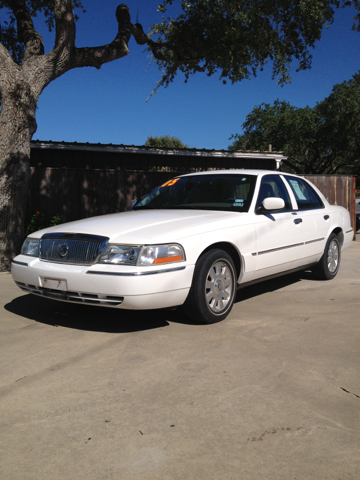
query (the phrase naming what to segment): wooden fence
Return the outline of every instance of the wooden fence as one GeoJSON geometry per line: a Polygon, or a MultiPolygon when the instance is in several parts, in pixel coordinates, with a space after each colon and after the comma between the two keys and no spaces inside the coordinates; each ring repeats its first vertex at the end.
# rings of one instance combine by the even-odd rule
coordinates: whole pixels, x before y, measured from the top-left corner
{"type": "MultiPolygon", "coordinates": [[[[177,175],[178,173],[176,167],[169,171],[125,171],[117,169],[58,168],[37,166],[31,168],[32,174],[27,209],[26,220],[28,224],[32,215],[38,211],[50,217],[58,213],[63,223],[87,217],[128,210],[132,198],[140,199],[154,188],[177,175]]],[[[311,175],[306,177],[321,190],[330,203],[343,206],[350,211],[355,231],[355,183],[353,177],[342,175],[337,176],[319,175],[311,175]]]]}
{"type": "Polygon", "coordinates": [[[47,168],[31,168],[32,173],[27,210],[27,220],[37,211],[44,213],[48,218],[58,213],[63,223],[83,218],[99,215],[124,211],[128,209],[132,199],[141,198],[157,186],[172,178],[175,174],[167,172],[143,172],[112,170],[91,170],[47,168]]]}

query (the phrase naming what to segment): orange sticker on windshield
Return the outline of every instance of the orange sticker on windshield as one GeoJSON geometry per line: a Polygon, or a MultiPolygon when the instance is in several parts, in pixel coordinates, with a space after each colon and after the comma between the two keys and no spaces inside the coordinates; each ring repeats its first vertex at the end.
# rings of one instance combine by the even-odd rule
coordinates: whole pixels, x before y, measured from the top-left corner
{"type": "Polygon", "coordinates": [[[180,180],[179,176],[178,178],[175,178],[167,182],[160,186],[162,187],[159,188],[173,186],[176,182],[180,180]]]}

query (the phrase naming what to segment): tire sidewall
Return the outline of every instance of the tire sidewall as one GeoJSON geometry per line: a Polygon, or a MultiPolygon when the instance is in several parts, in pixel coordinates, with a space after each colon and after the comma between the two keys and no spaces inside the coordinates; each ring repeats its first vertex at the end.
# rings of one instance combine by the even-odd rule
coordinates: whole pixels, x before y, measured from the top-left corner
{"type": "Polygon", "coordinates": [[[222,320],[227,317],[233,306],[236,294],[236,271],[234,263],[229,254],[222,250],[218,249],[214,249],[207,252],[199,259],[195,268],[192,289],[194,305],[202,321],[206,321],[208,323],[215,323],[222,320]],[[208,274],[212,266],[218,262],[224,262],[228,267],[232,277],[233,287],[229,301],[224,310],[217,314],[210,310],[205,298],[205,285],[208,274]]]}
{"type": "Polygon", "coordinates": [[[329,236],[325,249],[324,254],[321,260],[321,270],[325,278],[330,280],[336,276],[339,270],[340,265],[341,253],[341,248],[339,239],[337,235],[333,233],[329,236]],[[334,272],[331,272],[328,267],[328,263],[327,261],[330,245],[332,241],[336,241],[338,250],[338,261],[336,269],[334,272]]]}

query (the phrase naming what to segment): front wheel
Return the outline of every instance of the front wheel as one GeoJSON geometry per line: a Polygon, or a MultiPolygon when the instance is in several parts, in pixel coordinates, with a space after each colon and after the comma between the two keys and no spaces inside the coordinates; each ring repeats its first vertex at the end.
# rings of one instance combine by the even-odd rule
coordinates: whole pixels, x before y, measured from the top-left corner
{"type": "Polygon", "coordinates": [[[312,270],[317,278],[325,280],[330,280],[335,277],[338,272],[340,265],[341,253],[340,255],[341,250],[340,243],[337,235],[333,233],[329,236],[324,253],[316,267],[312,270]]]}
{"type": "Polygon", "coordinates": [[[186,315],[192,319],[199,320],[205,323],[214,323],[225,319],[231,310],[234,302],[236,291],[236,278],[234,262],[230,256],[224,251],[219,249],[215,249],[207,252],[200,257],[196,265],[192,285],[188,296],[183,306],[186,315]]]}

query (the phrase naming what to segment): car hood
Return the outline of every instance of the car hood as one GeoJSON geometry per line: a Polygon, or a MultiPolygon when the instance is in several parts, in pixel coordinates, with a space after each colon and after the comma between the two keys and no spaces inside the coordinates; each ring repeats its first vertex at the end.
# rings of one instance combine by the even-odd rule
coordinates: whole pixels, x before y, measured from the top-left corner
{"type": "Polygon", "coordinates": [[[236,212],[212,211],[198,210],[194,211],[188,210],[142,210],[140,211],[132,211],[94,217],[60,225],[36,232],[30,236],[39,238],[46,233],[74,233],[98,235],[109,237],[111,242],[130,244],[136,244],[174,241],[200,233],[209,232],[230,226],[234,223],[234,216],[241,224],[240,219],[245,220],[247,214],[236,212]]]}

